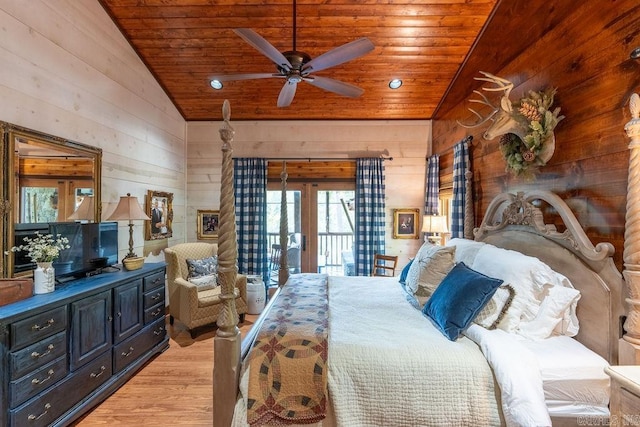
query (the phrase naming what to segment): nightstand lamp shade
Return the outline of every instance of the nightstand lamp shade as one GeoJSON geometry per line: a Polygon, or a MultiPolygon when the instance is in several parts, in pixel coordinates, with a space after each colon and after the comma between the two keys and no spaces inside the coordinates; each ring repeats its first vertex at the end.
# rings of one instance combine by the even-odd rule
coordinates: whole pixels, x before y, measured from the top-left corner
{"type": "Polygon", "coordinates": [[[143,210],[136,197],[132,197],[128,192],[126,196],[121,196],[118,204],[115,210],[107,219],[109,221],[122,221],[126,220],[129,221],[129,253],[124,257],[123,261],[129,258],[137,258],[137,255],[133,251],[133,220],[149,220],[151,219],[143,210]]]}
{"type": "Polygon", "coordinates": [[[427,234],[427,239],[432,241],[435,245],[440,238],[437,239],[432,235],[437,234],[448,233],[447,222],[446,216],[442,215],[425,215],[423,218],[422,232],[427,234]]]}
{"type": "Polygon", "coordinates": [[[70,220],[81,221],[85,220],[90,221],[94,221],[95,217],[95,209],[94,200],[93,196],[85,196],[78,207],[67,219],[70,220]]]}

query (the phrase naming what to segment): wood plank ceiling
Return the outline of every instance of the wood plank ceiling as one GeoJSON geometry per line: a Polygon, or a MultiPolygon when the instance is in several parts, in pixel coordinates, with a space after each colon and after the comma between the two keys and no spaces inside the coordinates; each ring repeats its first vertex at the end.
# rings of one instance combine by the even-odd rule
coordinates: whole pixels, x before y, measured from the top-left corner
{"type": "Polygon", "coordinates": [[[233,120],[336,119],[429,119],[432,115],[489,17],[497,0],[297,0],[294,20],[292,0],[99,0],[187,121],[221,120],[221,106],[224,98],[231,102],[233,120]],[[213,90],[208,82],[211,75],[246,73],[276,73],[276,65],[231,31],[237,28],[251,28],[281,52],[293,49],[294,23],[296,48],[314,58],[336,47],[362,37],[368,37],[376,48],[361,58],[315,73],[319,76],[331,78],[363,88],[365,93],[357,98],[347,98],[304,83],[299,84],[294,100],[289,107],[277,108],[276,103],[284,80],[274,78],[225,82],[223,90],[213,90]],[[402,79],[403,87],[392,91],[387,84],[394,78],[402,79]]]}

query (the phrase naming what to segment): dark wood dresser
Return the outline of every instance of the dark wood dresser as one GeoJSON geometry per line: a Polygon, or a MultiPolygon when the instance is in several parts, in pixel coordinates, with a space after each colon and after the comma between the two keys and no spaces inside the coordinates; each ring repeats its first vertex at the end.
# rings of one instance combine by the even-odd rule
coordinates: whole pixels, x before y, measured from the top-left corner
{"type": "Polygon", "coordinates": [[[165,322],[165,263],[145,264],[140,270],[110,272],[71,281],[56,287],[54,292],[31,297],[0,308],[0,357],[2,361],[0,400],[0,426],[63,426],[68,425],[119,388],[147,362],[169,346],[165,322]]]}

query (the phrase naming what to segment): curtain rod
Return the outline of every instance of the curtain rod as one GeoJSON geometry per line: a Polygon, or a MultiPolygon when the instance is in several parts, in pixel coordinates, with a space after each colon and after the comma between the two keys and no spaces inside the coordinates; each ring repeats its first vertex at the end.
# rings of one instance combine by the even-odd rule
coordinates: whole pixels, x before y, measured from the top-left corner
{"type": "MultiPolygon", "coordinates": [[[[458,142],[460,142],[464,141],[468,143],[472,143],[474,137],[472,136],[474,135],[468,135],[460,141],[458,142]]],[[[431,156],[426,156],[425,159],[428,160],[431,156]]],[[[432,157],[434,155],[436,154],[432,154],[432,157]]]]}
{"type": "MultiPolygon", "coordinates": [[[[368,157],[349,158],[343,157],[345,158],[321,158],[299,157],[269,157],[263,159],[270,161],[303,161],[305,160],[309,162],[316,161],[335,161],[356,160],[359,158],[366,158],[368,157]]],[[[393,161],[393,157],[378,156],[373,158],[380,158],[386,160],[393,161]]]]}

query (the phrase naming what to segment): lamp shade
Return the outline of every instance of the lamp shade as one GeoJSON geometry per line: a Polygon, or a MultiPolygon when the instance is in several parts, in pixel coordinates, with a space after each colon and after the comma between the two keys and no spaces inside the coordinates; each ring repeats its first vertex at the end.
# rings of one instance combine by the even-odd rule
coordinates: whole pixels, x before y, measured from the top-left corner
{"type": "Polygon", "coordinates": [[[112,214],[107,219],[108,221],[131,220],[149,220],[151,219],[143,210],[136,197],[131,197],[129,192],[126,196],[121,196],[117,206],[112,214]]]}
{"type": "Polygon", "coordinates": [[[422,232],[427,233],[448,233],[447,223],[447,219],[445,215],[425,215],[423,218],[422,232]]]}
{"type": "Polygon", "coordinates": [[[85,196],[78,207],[67,219],[70,220],[88,220],[93,221],[95,218],[95,213],[94,196],[85,196]]]}

